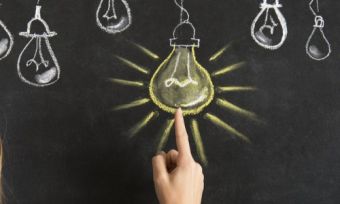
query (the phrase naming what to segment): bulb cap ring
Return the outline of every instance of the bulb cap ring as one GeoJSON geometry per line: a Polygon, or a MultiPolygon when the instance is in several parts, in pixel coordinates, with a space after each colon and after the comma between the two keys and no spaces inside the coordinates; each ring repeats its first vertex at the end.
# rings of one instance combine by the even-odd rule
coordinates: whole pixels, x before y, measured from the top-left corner
{"type": "Polygon", "coordinates": [[[170,41],[170,46],[175,47],[196,47],[196,48],[200,47],[200,39],[193,38],[189,39],[184,39],[186,40],[177,38],[171,38],[170,41]]]}

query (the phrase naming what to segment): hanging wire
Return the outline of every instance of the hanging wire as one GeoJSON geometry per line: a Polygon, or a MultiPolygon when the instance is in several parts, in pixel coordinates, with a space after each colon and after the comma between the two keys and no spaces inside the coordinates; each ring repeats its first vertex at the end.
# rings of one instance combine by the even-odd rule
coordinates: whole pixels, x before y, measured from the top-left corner
{"type": "MultiPolygon", "coordinates": [[[[184,2],[184,0],[174,0],[175,4],[181,9],[180,16],[180,21],[178,25],[174,28],[173,33],[173,39],[171,40],[175,40],[177,39],[176,34],[177,29],[183,25],[184,24],[186,24],[192,27],[192,40],[196,40],[197,41],[197,45],[194,46],[199,46],[199,39],[196,39],[196,30],[194,26],[190,21],[190,15],[188,11],[188,10],[185,9],[183,4],[184,2]]],[[[172,41],[171,44],[173,47],[172,41]]]]}
{"type": "Polygon", "coordinates": [[[185,0],[180,0],[180,3],[179,1],[178,3],[179,0],[174,0],[175,4],[181,9],[180,18],[180,23],[189,22],[190,18],[189,12],[185,9],[183,5],[184,1],[185,0]],[[185,21],[183,15],[185,14],[186,16],[185,21]]]}
{"type": "Polygon", "coordinates": [[[313,13],[316,17],[318,12],[319,14],[319,2],[320,1],[316,0],[316,7],[317,11],[314,10],[312,4],[313,6],[313,4],[315,0],[311,0],[309,4],[310,9],[312,13],[313,13]]]}
{"type": "Polygon", "coordinates": [[[180,23],[184,22],[183,21],[183,14],[184,10],[183,12],[184,4],[184,0],[181,0],[181,5],[180,18],[180,23]]]}

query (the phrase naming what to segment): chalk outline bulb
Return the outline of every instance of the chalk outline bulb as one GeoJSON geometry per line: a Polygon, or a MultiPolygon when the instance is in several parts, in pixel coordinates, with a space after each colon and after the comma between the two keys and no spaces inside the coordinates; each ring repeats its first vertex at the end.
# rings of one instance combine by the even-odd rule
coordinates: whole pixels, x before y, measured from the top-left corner
{"type": "Polygon", "coordinates": [[[322,16],[316,16],[315,19],[315,23],[313,27],[314,27],[312,32],[309,37],[306,44],[306,52],[310,58],[320,61],[325,59],[329,57],[332,51],[331,46],[331,45],[325,35],[323,30],[324,26],[324,21],[322,16]],[[324,40],[328,47],[328,54],[321,58],[317,58],[313,56],[310,52],[309,47],[312,39],[314,35],[317,30],[318,28],[324,40]]]}
{"type": "Polygon", "coordinates": [[[59,80],[60,76],[60,67],[57,59],[53,51],[48,38],[53,37],[57,35],[57,33],[53,31],[50,31],[49,27],[45,20],[41,18],[41,6],[37,4],[35,12],[35,16],[28,22],[27,27],[27,31],[18,33],[19,35],[27,38],[31,38],[22,51],[19,56],[17,64],[17,69],[20,79],[24,82],[30,85],[37,87],[45,87],[54,84],[59,80]],[[41,63],[46,67],[48,66],[49,62],[43,58],[41,50],[41,40],[45,40],[46,46],[50,56],[52,59],[55,66],[48,71],[50,71],[54,68],[56,75],[50,80],[54,80],[52,82],[44,83],[36,83],[29,80],[24,77],[21,71],[20,63],[21,63],[23,55],[27,49],[35,39],[36,41],[36,46],[35,53],[32,59],[28,60],[25,64],[26,64],[26,68],[29,68],[30,64],[33,63],[36,65],[36,71],[38,71],[41,63]],[[44,34],[31,33],[31,26],[34,21],[41,22],[46,32],[42,33],[44,34]],[[38,64],[35,60],[37,53],[40,57],[42,62],[38,64]]]}
{"type": "MultiPolygon", "coordinates": [[[[10,53],[12,49],[14,42],[14,38],[13,36],[4,23],[0,19],[0,26],[4,31],[6,35],[7,35],[9,39],[7,40],[9,41],[8,44],[9,45],[6,49],[5,54],[0,57],[0,61],[7,57],[10,53]]],[[[0,39],[1,40],[2,40],[4,39],[0,39]]],[[[3,45],[0,45],[0,47],[1,46],[3,45]]],[[[1,7],[1,3],[0,5],[1,7]]],[[[6,37],[5,39],[7,39],[6,37]]],[[[1,41],[0,42],[1,44],[1,41]]]]}
{"type": "Polygon", "coordinates": [[[181,9],[181,21],[175,28],[173,32],[173,38],[170,39],[170,46],[174,48],[169,55],[157,68],[151,79],[149,87],[149,93],[152,100],[157,106],[166,112],[170,113],[174,113],[179,106],[183,109],[183,115],[194,115],[198,114],[212,102],[215,94],[214,87],[209,72],[196,60],[195,48],[200,47],[200,39],[196,39],[196,31],[194,26],[189,20],[189,12],[184,8],[182,3],[180,4],[175,0],[176,5],[181,9]],[[180,30],[188,32],[188,31],[192,32],[192,36],[183,39],[178,36],[180,30]],[[184,12],[187,16],[186,21],[182,19],[184,12]],[[181,80],[180,78],[184,78],[186,80],[181,80]]]}
{"type": "MultiPolygon", "coordinates": [[[[132,19],[131,10],[127,1],[125,0],[101,0],[97,9],[96,16],[96,21],[98,26],[104,31],[110,34],[116,34],[124,31],[129,28],[132,22],[132,19]],[[108,7],[106,12],[101,18],[105,18],[108,20],[113,18],[116,19],[118,18],[116,12],[114,4],[114,1],[121,1],[126,9],[127,15],[127,19],[128,23],[125,27],[118,29],[111,29],[106,26],[103,25],[100,20],[100,11],[101,11],[104,1],[107,1],[108,3],[108,7]],[[112,7],[113,11],[113,16],[107,16],[111,7],[112,7]]],[[[119,21],[118,26],[120,22],[119,21]]]]}
{"type": "Polygon", "coordinates": [[[8,42],[9,45],[5,53],[1,58],[0,56],[0,61],[7,57],[10,53],[13,47],[14,42],[14,38],[13,36],[4,23],[0,20],[0,26],[4,31],[8,36],[9,37],[8,41],[9,39],[9,44],[8,42]]]}
{"type": "MultiPolygon", "coordinates": [[[[285,18],[281,12],[279,8],[283,7],[281,6],[283,5],[279,3],[279,0],[276,0],[275,3],[271,4],[268,3],[267,0],[263,0],[263,1],[260,6],[261,11],[259,13],[254,20],[251,26],[251,35],[253,39],[254,39],[256,43],[266,49],[273,50],[280,48],[282,46],[286,39],[288,34],[288,30],[285,18]],[[280,24],[282,28],[282,35],[281,40],[278,44],[274,45],[267,45],[263,43],[256,38],[255,29],[257,23],[259,19],[263,14],[265,12],[267,12],[267,18],[268,16],[269,9],[274,9],[280,24]]],[[[263,26],[262,27],[266,26],[267,20],[268,20],[266,17],[266,21],[265,21],[263,26]]],[[[272,17],[270,21],[273,21],[272,17]]]]}

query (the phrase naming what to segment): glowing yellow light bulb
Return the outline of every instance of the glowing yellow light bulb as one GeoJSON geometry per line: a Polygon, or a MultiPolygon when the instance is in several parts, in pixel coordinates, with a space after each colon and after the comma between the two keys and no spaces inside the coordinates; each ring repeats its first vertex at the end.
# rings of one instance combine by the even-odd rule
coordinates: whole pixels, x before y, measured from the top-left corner
{"type": "Polygon", "coordinates": [[[182,108],[184,115],[194,115],[200,113],[204,108],[210,104],[214,97],[214,87],[209,74],[205,68],[196,60],[195,52],[195,48],[199,46],[199,40],[195,38],[195,30],[192,24],[187,20],[179,24],[175,29],[174,34],[174,38],[169,41],[173,49],[169,56],[165,59],[157,69],[152,78],[150,83],[149,90],[152,101],[163,110],[170,113],[174,113],[178,107],[182,108]],[[192,34],[193,37],[183,39],[177,37],[184,33],[188,33],[189,30],[192,34]]]}

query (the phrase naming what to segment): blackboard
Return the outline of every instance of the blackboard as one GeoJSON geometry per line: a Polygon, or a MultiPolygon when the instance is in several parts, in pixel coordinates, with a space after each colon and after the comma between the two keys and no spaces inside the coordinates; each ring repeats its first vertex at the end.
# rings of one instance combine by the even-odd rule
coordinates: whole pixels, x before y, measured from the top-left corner
{"type": "MultiPolygon", "coordinates": [[[[165,59],[171,51],[169,44],[174,26],[178,23],[179,11],[173,1],[147,0],[128,0],[133,18],[131,26],[123,32],[114,35],[103,32],[96,24],[95,14],[100,0],[63,0],[53,1],[41,0],[42,15],[52,30],[58,33],[50,42],[59,61],[62,76],[56,84],[43,88],[32,87],[20,81],[16,69],[18,56],[28,39],[18,36],[19,32],[25,31],[28,21],[33,17],[36,3],[32,0],[8,0],[1,2],[0,18],[14,35],[15,43],[9,56],[0,62],[0,86],[1,128],[4,137],[5,157],[4,187],[8,203],[18,204],[61,203],[157,203],[152,180],[151,159],[156,150],[159,129],[172,115],[158,109],[160,115],[132,139],[127,136],[126,131],[151,111],[158,110],[153,103],[123,111],[111,111],[112,107],[149,96],[147,90],[122,86],[108,82],[108,78],[121,78],[147,82],[151,79],[127,67],[116,56],[127,58],[154,71],[160,63],[143,54],[133,43],[142,45],[156,53],[161,59],[165,59]]],[[[225,76],[216,79],[215,84],[250,85],[260,88],[257,92],[224,94],[223,97],[247,109],[256,112],[267,124],[258,124],[222,109],[213,103],[204,111],[215,114],[248,136],[252,142],[248,144],[204,119],[204,113],[187,117],[186,122],[195,117],[199,124],[209,164],[204,168],[205,178],[205,190],[202,203],[305,203],[326,204],[339,203],[340,161],[340,132],[339,75],[340,47],[338,34],[340,30],[340,1],[320,0],[320,10],[325,20],[325,33],[332,45],[333,52],[329,58],[321,62],[310,59],[305,53],[305,43],[313,28],[314,18],[308,7],[308,1],[283,0],[281,10],[286,18],[289,32],[286,42],[280,49],[273,51],[266,50],[257,45],[250,36],[250,26],[259,9],[261,1],[245,0],[186,0],[185,4],[202,45],[196,51],[198,61],[212,72],[224,66],[243,61],[248,62],[244,68],[225,76]],[[232,46],[215,62],[210,62],[208,57],[231,42],[232,46]]],[[[167,144],[166,150],[174,147],[173,136],[167,144]]],[[[194,144],[191,138],[193,153],[198,160],[194,144]]]]}

